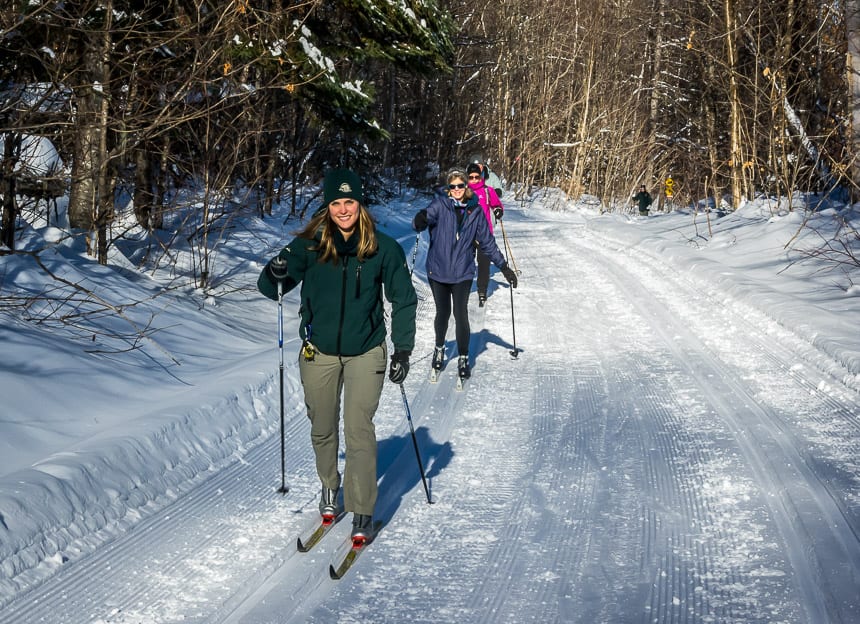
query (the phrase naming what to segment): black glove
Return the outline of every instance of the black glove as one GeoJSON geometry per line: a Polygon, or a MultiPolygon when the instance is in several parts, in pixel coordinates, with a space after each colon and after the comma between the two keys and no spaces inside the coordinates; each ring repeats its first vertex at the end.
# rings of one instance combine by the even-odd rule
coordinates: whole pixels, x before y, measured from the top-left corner
{"type": "Polygon", "coordinates": [[[515,272],[506,264],[500,269],[505,278],[510,284],[512,288],[517,288],[517,277],[515,272]]]}
{"type": "Polygon", "coordinates": [[[496,219],[498,220],[502,220],[504,210],[500,207],[496,207],[495,209],[494,207],[493,213],[496,219]]]}
{"type": "Polygon", "coordinates": [[[389,372],[389,378],[391,382],[398,384],[402,384],[406,378],[409,370],[409,360],[410,352],[406,351],[395,351],[391,357],[391,362],[389,372]]]}
{"type": "Polygon", "coordinates": [[[413,227],[416,231],[421,232],[428,228],[427,210],[420,210],[415,216],[413,220],[413,227]]]}
{"type": "Polygon", "coordinates": [[[289,276],[287,268],[287,261],[279,256],[275,256],[267,265],[266,270],[268,275],[272,282],[276,285],[279,283],[284,287],[289,276]]]}

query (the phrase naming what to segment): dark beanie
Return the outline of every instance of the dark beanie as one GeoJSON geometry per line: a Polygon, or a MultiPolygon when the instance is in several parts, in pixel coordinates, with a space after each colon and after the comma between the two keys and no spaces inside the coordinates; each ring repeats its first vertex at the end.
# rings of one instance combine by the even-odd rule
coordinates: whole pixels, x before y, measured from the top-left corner
{"type": "Polygon", "coordinates": [[[324,196],[323,202],[325,206],[336,200],[346,198],[350,198],[364,204],[364,200],[361,180],[355,172],[347,169],[334,169],[328,171],[325,175],[323,184],[324,196]]]}
{"type": "Polygon", "coordinates": [[[473,162],[468,165],[467,170],[467,174],[471,173],[475,173],[482,174],[482,169],[479,163],[473,162]]]}

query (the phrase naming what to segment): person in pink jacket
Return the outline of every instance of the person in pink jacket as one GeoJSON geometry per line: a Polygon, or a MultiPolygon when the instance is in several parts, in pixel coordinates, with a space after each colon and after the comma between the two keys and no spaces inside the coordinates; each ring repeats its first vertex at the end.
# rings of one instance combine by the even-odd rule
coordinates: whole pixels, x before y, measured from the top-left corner
{"type": "MultiPolygon", "coordinates": [[[[489,225],[490,232],[493,233],[493,219],[502,220],[504,209],[495,189],[487,185],[484,176],[484,168],[480,163],[474,162],[467,167],[468,184],[476,196],[489,225]]],[[[490,259],[481,250],[476,247],[477,259],[477,289],[480,307],[483,307],[486,301],[490,270],[490,259]]]]}

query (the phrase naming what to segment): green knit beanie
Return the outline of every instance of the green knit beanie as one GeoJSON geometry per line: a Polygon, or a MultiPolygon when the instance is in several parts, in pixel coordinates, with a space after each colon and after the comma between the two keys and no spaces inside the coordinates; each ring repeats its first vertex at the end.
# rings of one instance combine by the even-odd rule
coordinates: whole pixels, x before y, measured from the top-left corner
{"type": "Polygon", "coordinates": [[[349,198],[354,199],[360,203],[364,204],[364,200],[361,180],[355,172],[347,169],[334,169],[329,171],[325,174],[323,187],[324,193],[324,206],[328,206],[333,201],[338,199],[349,198]]]}

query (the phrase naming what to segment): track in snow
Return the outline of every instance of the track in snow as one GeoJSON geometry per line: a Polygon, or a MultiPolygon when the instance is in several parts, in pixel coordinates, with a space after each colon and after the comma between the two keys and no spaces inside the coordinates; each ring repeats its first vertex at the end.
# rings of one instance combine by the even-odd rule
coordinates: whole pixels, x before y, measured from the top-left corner
{"type": "Polygon", "coordinates": [[[523,276],[514,297],[519,360],[510,359],[512,321],[508,286],[496,280],[486,309],[472,308],[474,376],[463,393],[454,392],[455,369],[449,364],[437,385],[425,380],[432,351],[432,295],[419,279],[419,335],[406,387],[435,504],[426,505],[398,389],[387,385],[376,421],[380,440],[380,497],[377,510],[387,527],[346,578],[336,584],[327,579],[328,558],[349,530],[345,522],[308,556],[294,553],[295,534],[315,515],[317,488],[304,414],[296,408],[287,421],[289,495],[273,495],[272,470],[279,462],[277,441],[271,439],[114,540],[77,560],[2,610],[3,621],[120,624],[176,621],[218,623],[366,621],[391,622],[789,622],[856,621],[860,552],[857,494],[843,478],[842,455],[828,452],[839,439],[844,455],[860,450],[856,408],[814,367],[815,351],[785,333],[779,346],[764,318],[726,308],[644,252],[618,249],[581,228],[529,217],[507,228],[523,276]]]}

